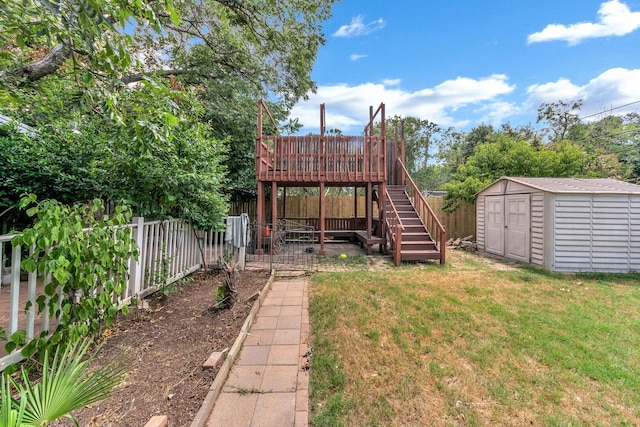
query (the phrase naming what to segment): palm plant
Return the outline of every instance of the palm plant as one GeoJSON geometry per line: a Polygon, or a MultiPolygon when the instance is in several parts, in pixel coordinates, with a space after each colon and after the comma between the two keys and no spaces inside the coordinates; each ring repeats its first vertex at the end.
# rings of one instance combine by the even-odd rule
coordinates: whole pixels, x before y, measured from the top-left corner
{"type": "Polygon", "coordinates": [[[124,380],[127,367],[121,358],[113,359],[101,368],[93,371],[88,370],[88,366],[95,357],[95,353],[85,358],[91,344],[90,340],[84,340],[56,350],[53,360],[45,355],[41,381],[31,385],[25,368],[21,369],[22,385],[10,377],[2,375],[0,389],[2,396],[0,400],[0,427],[39,427],[59,418],[66,417],[72,420],[77,427],[79,424],[71,412],[102,400],[110,396],[114,388],[124,380]],[[19,398],[11,397],[13,388],[19,398]]]}

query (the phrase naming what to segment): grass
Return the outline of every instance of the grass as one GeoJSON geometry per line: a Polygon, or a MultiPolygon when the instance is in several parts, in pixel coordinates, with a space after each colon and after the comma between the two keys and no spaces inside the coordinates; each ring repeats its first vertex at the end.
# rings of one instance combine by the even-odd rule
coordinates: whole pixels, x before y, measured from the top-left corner
{"type": "Polygon", "coordinates": [[[447,265],[407,266],[378,273],[359,271],[314,274],[310,300],[313,346],[311,386],[312,425],[320,426],[517,425],[640,425],[640,275],[562,275],[529,268],[496,269],[477,256],[457,253],[447,265]]]}
{"type": "Polygon", "coordinates": [[[319,264],[330,264],[336,266],[344,266],[359,267],[366,266],[368,262],[366,257],[362,255],[351,255],[342,254],[338,255],[330,255],[318,257],[319,264]]]}

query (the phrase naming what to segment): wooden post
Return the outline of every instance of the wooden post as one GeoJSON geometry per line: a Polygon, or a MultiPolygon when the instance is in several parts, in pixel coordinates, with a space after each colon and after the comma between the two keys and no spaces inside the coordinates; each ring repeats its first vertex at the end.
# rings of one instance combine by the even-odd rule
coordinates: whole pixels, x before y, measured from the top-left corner
{"type": "Polygon", "coordinates": [[[385,104],[381,103],[380,107],[381,117],[381,132],[380,136],[381,140],[379,145],[381,152],[381,160],[379,168],[382,168],[383,178],[385,183],[388,178],[387,171],[387,145],[385,115],[385,104]]]}
{"type": "MultiPolygon", "coordinates": [[[[401,123],[401,160],[403,164],[406,168],[405,151],[405,137],[404,120],[402,120],[401,123]]],[[[399,173],[401,174],[401,178],[399,184],[401,185],[405,185],[405,179],[406,179],[403,171],[399,168],[399,173]]]]}
{"type": "Polygon", "coordinates": [[[256,255],[263,255],[263,239],[261,227],[266,226],[264,199],[265,194],[264,189],[264,184],[261,180],[260,174],[261,170],[261,162],[260,158],[262,150],[262,100],[258,100],[258,106],[256,144],[255,150],[256,162],[257,194],[257,198],[256,215],[257,219],[256,234],[256,255]]]}
{"type": "Polygon", "coordinates": [[[256,175],[258,180],[260,179],[261,171],[261,165],[262,143],[262,137],[263,139],[262,130],[262,100],[258,100],[257,130],[255,148],[255,161],[256,175]]]}
{"type": "Polygon", "coordinates": [[[256,229],[257,234],[256,238],[257,242],[256,253],[258,255],[263,255],[263,246],[262,242],[263,238],[263,232],[261,228],[266,226],[265,209],[264,199],[265,195],[264,186],[264,182],[258,180],[257,185],[257,231],[256,229]]]}
{"type": "Polygon", "coordinates": [[[386,191],[386,183],[379,183],[378,190],[379,194],[378,195],[378,230],[380,233],[380,237],[385,238],[386,234],[385,233],[385,210],[383,201],[385,196],[384,195],[386,191]]]}
{"type": "Polygon", "coordinates": [[[357,231],[358,213],[358,203],[357,186],[354,186],[354,222],[353,229],[357,231]]]}
{"type": "MultiPolygon", "coordinates": [[[[278,219],[277,210],[277,183],[274,181],[272,181],[271,186],[271,205],[272,219],[271,217],[272,222],[271,226],[273,234],[277,231],[277,217],[278,219]]],[[[273,240],[274,235],[272,237],[272,244],[273,240]]]]}
{"type": "Polygon", "coordinates": [[[372,234],[372,211],[373,213],[372,206],[372,183],[367,181],[366,202],[366,214],[367,234],[367,238],[371,240],[372,234]]]}
{"type": "Polygon", "coordinates": [[[399,144],[398,135],[398,130],[396,125],[394,131],[394,140],[392,146],[392,152],[393,150],[392,156],[391,167],[392,173],[391,182],[390,180],[391,185],[396,185],[398,182],[398,169],[397,160],[399,157],[398,142],[399,144]]]}
{"type": "Polygon", "coordinates": [[[370,106],[370,111],[369,126],[369,130],[367,134],[367,136],[373,136],[374,132],[373,131],[373,106],[370,106]]]}
{"type": "Polygon", "coordinates": [[[319,255],[325,255],[324,241],[325,239],[325,184],[322,180],[319,184],[320,187],[319,192],[319,206],[320,238],[320,248],[319,255]]]}
{"type": "Polygon", "coordinates": [[[284,187],[283,190],[283,195],[282,214],[282,218],[285,219],[287,218],[286,204],[287,200],[287,187],[284,187]]]}

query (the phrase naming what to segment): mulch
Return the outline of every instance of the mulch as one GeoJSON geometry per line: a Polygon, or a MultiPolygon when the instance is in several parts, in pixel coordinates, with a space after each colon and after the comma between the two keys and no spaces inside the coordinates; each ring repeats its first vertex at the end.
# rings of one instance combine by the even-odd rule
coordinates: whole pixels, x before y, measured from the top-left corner
{"type": "MultiPolygon", "coordinates": [[[[217,287],[224,279],[224,273],[199,273],[191,276],[180,286],[178,291],[170,294],[150,297],[148,309],[133,308],[127,316],[121,317],[114,326],[105,332],[103,342],[94,364],[99,365],[120,354],[124,354],[130,366],[129,373],[124,384],[118,389],[111,398],[74,413],[81,426],[142,427],[153,415],[168,415],[169,426],[189,426],[202,404],[221,364],[214,369],[203,369],[202,365],[212,352],[221,351],[232,346],[254,302],[250,297],[263,288],[267,282],[269,275],[267,271],[242,271],[236,286],[239,295],[232,309],[216,309],[217,287]]],[[[69,420],[54,424],[60,426],[73,425],[69,420]]]]}

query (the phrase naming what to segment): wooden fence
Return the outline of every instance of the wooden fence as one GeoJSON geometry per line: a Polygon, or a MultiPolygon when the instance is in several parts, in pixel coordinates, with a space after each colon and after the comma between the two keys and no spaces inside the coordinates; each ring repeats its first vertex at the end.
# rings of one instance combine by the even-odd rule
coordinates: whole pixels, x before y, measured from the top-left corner
{"type": "Polygon", "coordinates": [[[427,197],[426,200],[432,208],[442,224],[445,226],[447,238],[460,238],[473,235],[475,239],[476,229],[476,209],[475,204],[471,204],[463,202],[460,207],[455,212],[451,213],[445,212],[443,208],[445,202],[443,198],[439,197],[427,197]]]}
{"type": "MultiPolygon", "coordinates": [[[[224,240],[224,232],[206,232],[194,230],[191,225],[180,220],[144,222],[144,218],[134,218],[134,222],[127,226],[130,230],[138,248],[139,255],[137,260],[132,258],[129,262],[128,286],[119,299],[120,305],[129,304],[133,298],[141,298],[155,291],[161,286],[170,284],[199,269],[203,266],[217,264],[233,254],[234,248],[224,240]]],[[[12,246],[10,242],[14,235],[2,235],[0,239],[0,270],[2,274],[0,293],[0,325],[6,332],[8,336],[19,330],[26,331],[27,340],[35,337],[42,331],[48,331],[55,327],[55,319],[51,319],[46,312],[39,315],[36,312],[36,298],[44,293],[44,287],[52,280],[38,271],[27,274],[20,267],[24,251],[21,246],[12,246]],[[30,309],[25,309],[27,302],[31,302],[30,309]]],[[[8,355],[4,352],[4,345],[0,342],[0,372],[8,365],[19,361],[21,357],[18,351],[8,355]]]]}
{"type": "MultiPolygon", "coordinates": [[[[476,219],[475,204],[463,203],[459,209],[452,213],[448,213],[443,210],[444,199],[440,197],[425,197],[439,219],[446,229],[447,238],[457,238],[476,234],[476,219]]],[[[283,198],[278,198],[278,217],[291,219],[296,218],[319,218],[319,197],[315,195],[306,195],[304,196],[287,196],[285,208],[283,198]]],[[[325,196],[325,218],[350,218],[354,216],[354,196],[325,196]]],[[[230,215],[238,215],[246,212],[250,218],[256,219],[256,203],[254,202],[237,203],[231,204],[230,215]]],[[[358,216],[362,217],[365,213],[365,196],[358,196],[358,216]]],[[[373,213],[377,213],[377,207],[374,203],[373,213]]],[[[266,209],[270,208],[269,202],[266,209]]]]}

